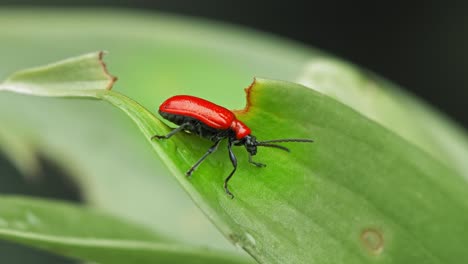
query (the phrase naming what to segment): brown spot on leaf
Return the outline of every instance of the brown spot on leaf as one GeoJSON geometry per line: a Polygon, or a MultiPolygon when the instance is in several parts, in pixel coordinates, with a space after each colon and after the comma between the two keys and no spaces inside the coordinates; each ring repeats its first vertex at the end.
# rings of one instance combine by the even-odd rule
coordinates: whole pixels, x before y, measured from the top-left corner
{"type": "Polygon", "coordinates": [[[367,228],[362,231],[362,232],[360,236],[360,240],[362,244],[368,251],[374,255],[380,255],[383,251],[385,242],[383,234],[381,231],[375,228],[367,228]]]}

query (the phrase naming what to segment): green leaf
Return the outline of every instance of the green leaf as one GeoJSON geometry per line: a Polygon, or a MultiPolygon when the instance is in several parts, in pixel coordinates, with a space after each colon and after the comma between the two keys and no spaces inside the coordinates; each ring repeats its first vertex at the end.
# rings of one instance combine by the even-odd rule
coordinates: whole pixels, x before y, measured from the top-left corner
{"type": "MultiPolygon", "coordinates": [[[[195,202],[226,236],[262,263],[307,263],[314,261],[321,263],[371,263],[377,260],[384,263],[451,263],[468,258],[464,245],[468,244],[468,214],[468,196],[466,180],[458,172],[401,137],[331,98],[299,85],[285,82],[258,79],[248,90],[248,111],[239,114],[260,140],[291,137],[316,139],[314,144],[287,144],[293,150],[290,154],[274,149],[261,149],[256,157],[257,161],[268,164],[267,168],[257,168],[248,164],[246,152],[241,149],[236,150],[240,166],[229,186],[236,197],[233,201],[225,194],[222,185],[224,178],[232,168],[223,145],[194,174],[192,179],[187,179],[183,174],[207,150],[211,143],[193,136],[181,133],[168,140],[151,142],[153,147],[195,202]]],[[[93,95],[109,102],[125,112],[138,126],[148,141],[153,134],[165,134],[170,130],[150,112],[136,102],[121,94],[105,90],[96,90],[93,95]]]]}
{"type": "Polygon", "coordinates": [[[244,259],[232,255],[232,254],[178,244],[170,241],[155,234],[149,230],[91,209],[61,202],[43,200],[11,196],[0,196],[0,238],[5,239],[32,246],[67,256],[100,263],[249,263],[244,259]]]}
{"type": "Polygon", "coordinates": [[[391,83],[367,71],[361,70],[354,66],[344,62],[324,57],[315,59],[309,62],[302,75],[298,78],[298,82],[330,96],[347,105],[367,117],[377,122],[406,139],[442,162],[455,169],[468,179],[468,164],[465,159],[468,155],[468,139],[465,131],[445,118],[444,116],[417,99],[412,97],[391,83]]]}
{"type": "MultiPolygon", "coordinates": [[[[217,153],[203,164],[189,182],[183,174],[206,150],[211,144],[192,136],[180,135],[163,142],[153,142],[154,147],[186,190],[225,235],[240,245],[260,262],[275,263],[306,263],[310,258],[325,263],[371,263],[377,258],[386,263],[445,263],[468,258],[464,245],[468,242],[468,233],[464,227],[468,224],[468,215],[464,214],[468,208],[468,195],[463,177],[399,137],[331,99],[300,86],[288,83],[264,80],[259,80],[251,87],[249,112],[243,117],[260,139],[292,137],[315,138],[315,145],[291,145],[291,155],[268,149],[260,150],[257,160],[268,164],[267,168],[261,169],[248,165],[246,153],[237,152],[241,166],[231,183],[231,189],[237,198],[230,200],[222,188],[222,181],[231,167],[226,153],[217,153]]],[[[102,97],[125,111],[137,124],[147,138],[154,134],[163,134],[167,132],[160,129],[161,123],[134,102],[123,96],[109,92],[102,97]]]]}

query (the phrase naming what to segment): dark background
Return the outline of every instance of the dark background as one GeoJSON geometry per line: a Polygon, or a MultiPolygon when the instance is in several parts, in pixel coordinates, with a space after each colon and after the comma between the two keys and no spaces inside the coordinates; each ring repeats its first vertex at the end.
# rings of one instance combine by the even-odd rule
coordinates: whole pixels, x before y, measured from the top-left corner
{"type": "MultiPolygon", "coordinates": [[[[398,84],[430,103],[468,129],[467,101],[468,94],[468,1],[411,1],[401,2],[393,1],[386,3],[382,1],[338,1],[334,0],[310,1],[239,0],[235,1],[207,0],[184,1],[180,0],[130,1],[81,1],[71,0],[65,1],[41,0],[37,1],[11,0],[0,0],[0,6],[75,7],[114,7],[156,11],[199,17],[245,26],[299,41],[326,51],[365,67],[398,84]]],[[[18,174],[18,182],[0,185],[0,193],[19,193],[75,200],[80,200],[79,192],[71,186],[65,189],[53,187],[64,185],[64,174],[45,161],[43,167],[50,168],[47,180],[32,186],[21,182],[21,176],[4,158],[0,157],[0,166],[10,168],[10,175],[18,174]]],[[[8,243],[0,242],[0,259],[7,255],[10,263],[71,263],[62,258],[8,243]]]]}

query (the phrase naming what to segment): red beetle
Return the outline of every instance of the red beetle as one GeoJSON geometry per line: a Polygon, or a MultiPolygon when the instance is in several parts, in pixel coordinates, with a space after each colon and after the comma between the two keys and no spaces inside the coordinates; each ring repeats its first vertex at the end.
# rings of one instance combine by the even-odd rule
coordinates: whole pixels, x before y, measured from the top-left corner
{"type": "Polygon", "coordinates": [[[206,100],[197,97],[185,95],[178,95],[170,98],[163,102],[159,108],[159,114],[164,118],[180,126],[164,136],[156,135],[151,138],[166,139],[181,131],[188,131],[215,142],[208,150],[185,174],[190,177],[195,169],[212,153],[217,150],[220,143],[223,139],[228,139],[228,150],[230,159],[234,168],[225,180],[224,185],[225,192],[233,198],[234,197],[228,188],[228,182],[235,172],[237,168],[237,160],[232,150],[233,145],[239,146],[244,145],[249,155],[249,162],[258,167],[263,167],[267,165],[252,161],[252,156],[256,155],[258,146],[272,147],[284,150],[289,152],[288,148],[272,143],[279,142],[314,142],[309,139],[281,139],[262,141],[257,141],[255,136],[251,135],[251,131],[249,127],[236,118],[235,114],[229,110],[206,100]]]}

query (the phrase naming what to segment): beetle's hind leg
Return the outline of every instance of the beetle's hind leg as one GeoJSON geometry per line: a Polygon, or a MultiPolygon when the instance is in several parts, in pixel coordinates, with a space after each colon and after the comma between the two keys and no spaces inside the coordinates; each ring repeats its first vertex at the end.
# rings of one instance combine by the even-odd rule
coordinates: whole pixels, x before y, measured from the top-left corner
{"type": "Polygon", "coordinates": [[[250,163],[258,167],[266,167],[266,164],[256,162],[252,160],[252,154],[249,153],[249,163],[250,163]]]}
{"type": "Polygon", "coordinates": [[[156,139],[154,138],[161,139],[168,139],[174,135],[175,134],[183,130],[188,128],[192,124],[189,122],[185,122],[187,123],[184,123],[178,127],[174,129],[166,135],[155,135],[151,137],[151,140],[156,139]]]}

